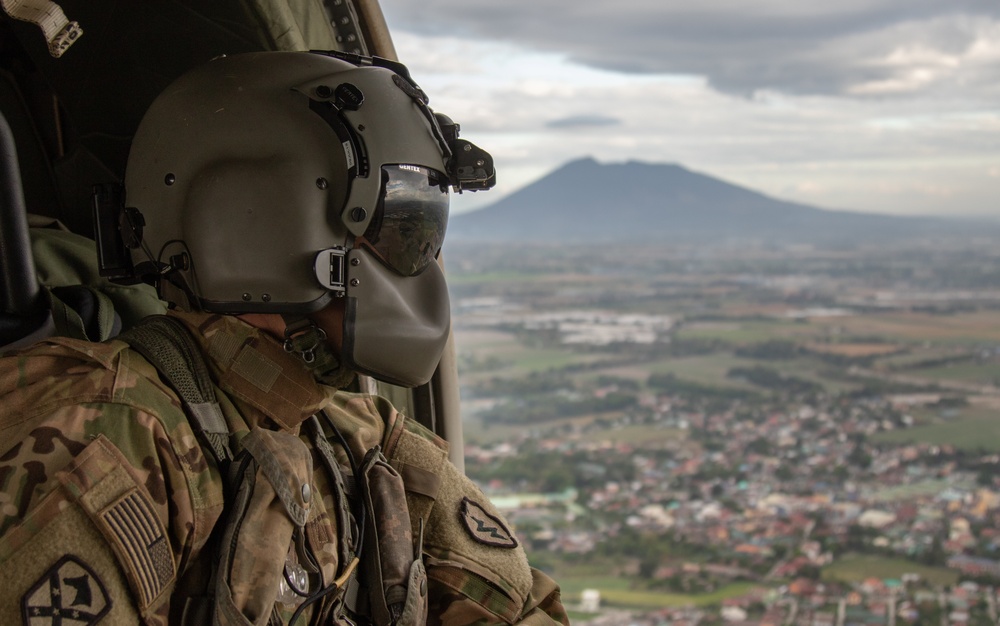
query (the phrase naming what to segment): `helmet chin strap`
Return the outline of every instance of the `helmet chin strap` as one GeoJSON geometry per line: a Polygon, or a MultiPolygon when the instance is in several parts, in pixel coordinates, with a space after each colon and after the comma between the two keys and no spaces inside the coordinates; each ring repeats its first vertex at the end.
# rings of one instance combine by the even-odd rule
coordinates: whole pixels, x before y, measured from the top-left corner
{"type": "Polygon", "coordinates": [[[340,360],[327,340],[327,334],[311,320],[303,316],[282,315],[286,324],[283,347],[286,352],[296,354],[318,382],[338,388],[343,388],[350,384],[355,377],[355,373],[341,364],[340,360]]]}

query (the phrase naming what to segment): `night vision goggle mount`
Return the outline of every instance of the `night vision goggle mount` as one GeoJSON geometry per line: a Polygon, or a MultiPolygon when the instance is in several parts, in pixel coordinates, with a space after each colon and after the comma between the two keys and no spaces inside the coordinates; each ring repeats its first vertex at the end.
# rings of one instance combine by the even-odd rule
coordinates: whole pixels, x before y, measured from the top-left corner
{"type": "Polygon", "coordinates": [[[423,91],[411,77],[408,69],[404,64],[377,56],[370,57],[336,51],[326,51],[312,50],[312,53],[333,57],[360,67],[365,66],[383,67],[394,72],[393,80],[398,87],[413,99],[429,122],[433,134],[446,158],[446,167],[450,185],[457,192],[487,190],[496,185],[496,175],[493,158],[489,153],[470,142],[459,138],[460,126],[445,115],[433,112],[428,105],[429,99],[423,91]]]}

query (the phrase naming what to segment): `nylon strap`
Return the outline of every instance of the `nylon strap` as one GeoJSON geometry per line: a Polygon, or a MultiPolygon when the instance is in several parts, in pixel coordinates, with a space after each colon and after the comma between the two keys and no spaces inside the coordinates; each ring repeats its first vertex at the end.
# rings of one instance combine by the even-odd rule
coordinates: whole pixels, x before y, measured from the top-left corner
{"type": "Polygon", "coordinates": [[[5,13],[14,18],[35,24],[42,30],[48,45],[49,52],[53,57],[58,58],[84,33],[78,22],[68,20],[62,8],[57,4],[48,0],[1,0],[0,5],[5,13]]]}
{"type": "Polygon", "coordinates": [[[341,568],[345,567],[354,557],[361,548],[357,545],[358,539],[358,531],[354,517],[351,511],[347,490],[343,474],[336,459],[334,450],[325,437],[318,419],[313,415],[306,423],[307,431],[310,438],[319,454],[320,459],[332,482],[334,506],[334,513],[337,524],[339,538],[339,560],[341,568]]]}
{"type": "Polygon", "coordinates": [[[230,434],[228,426],[217,401],[212,380],[200,349],[183,323],[167,316],[156,315],[143,318],[140,323],[121,334],[118,338],[145,357],[160,373],[181,399],[186,413],[197,435],[201,437],[221,469],[230,463],[234,457],[230,444],[230,434]]]}
{"type": "MultiPolygon", "coordinates": [[[[161,315],[144,317],[137,325],[117,336],[149,361],[178,395],[193,430],[214,458],[223,478],[226,511],[231,511],[233,504],[233,497],[237,495],[240,477],[231,446],[229,428],[218,404],[212,380],[198,344],[184,325],[176,319],[161,315]]],[[[217,558],[203,595],[184,597],[184,608],[180,624],[186,626],[200,626],[213,623],[216,605],[215,590],[219,574],[217,558]]]]}

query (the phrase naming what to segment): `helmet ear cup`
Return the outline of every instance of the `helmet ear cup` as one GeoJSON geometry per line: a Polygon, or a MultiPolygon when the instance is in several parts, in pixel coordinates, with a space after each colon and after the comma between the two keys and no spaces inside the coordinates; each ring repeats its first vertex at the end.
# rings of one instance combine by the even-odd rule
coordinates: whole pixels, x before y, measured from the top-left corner
{"type": "Polygon", "coordinates": [[[304,274],[303,267],[308,268],[318,248],[330,245],[328,240],[317,236],[317,225],[325,220],[327,191],[317,188],[314,177],[304,173],[292,154],[279,154],[263,158],[239,157],[217,161],[201,169],[188,187],[187,199],[182,208],[181,219],[187,247],[193,260],[190,273],[198,280],[196,292],[215,302],[233,302],[277,305],[314,300],[317,295],[313,277],[304,274]]]}
{"type": "Polygon", "coordinates": [[[407,387],[415,387],[430,380],[446,344],[450,329],[450,304],[444,275],[438,264],[432,264],[417,276],[403,277],[386,267],[364,248],[356,248],[349,253],[347,303],[344,319],[343,361],[348,367],[381,380],[407,387]]]}
{"type": "Polygon", "coordinates": [[[158,97],[140,124],[132,144],[125,180],[128,205],[137,207],[146,219],[144,238],[148,248],[132,251],[135,265],[153,255],[164,261],[181,252],[188,254],[189,268],[176,271],[169,278],[186,286],[196,307],[218,313],[310,313],[325,307],[334,295],[317,280],[311,268],[317,251],[347,245],[349,235],[340,217],[350,186],[349,155],[339,134],[310,108],[310,99],[294,87],[322,76],[328,81],[360,69],[344,62],[307,53],[272,52],[219,58],[179,78],[158,97]]]}

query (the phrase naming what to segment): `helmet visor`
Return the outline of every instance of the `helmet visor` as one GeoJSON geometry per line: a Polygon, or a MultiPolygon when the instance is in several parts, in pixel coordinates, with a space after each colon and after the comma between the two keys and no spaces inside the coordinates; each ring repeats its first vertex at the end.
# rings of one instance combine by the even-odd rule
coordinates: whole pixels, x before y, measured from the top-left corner
{"type": "Polygon", "coordinates": [[[446,176],[431,169],[412,165],[385,165],[381,167],[382,187],[379,204],[364,235],[364,239],[368,245],[387,266],[403,276],[412,276],[420,273],[437,257],[443,242],[448,218],[449,198],[446,176]]]}

